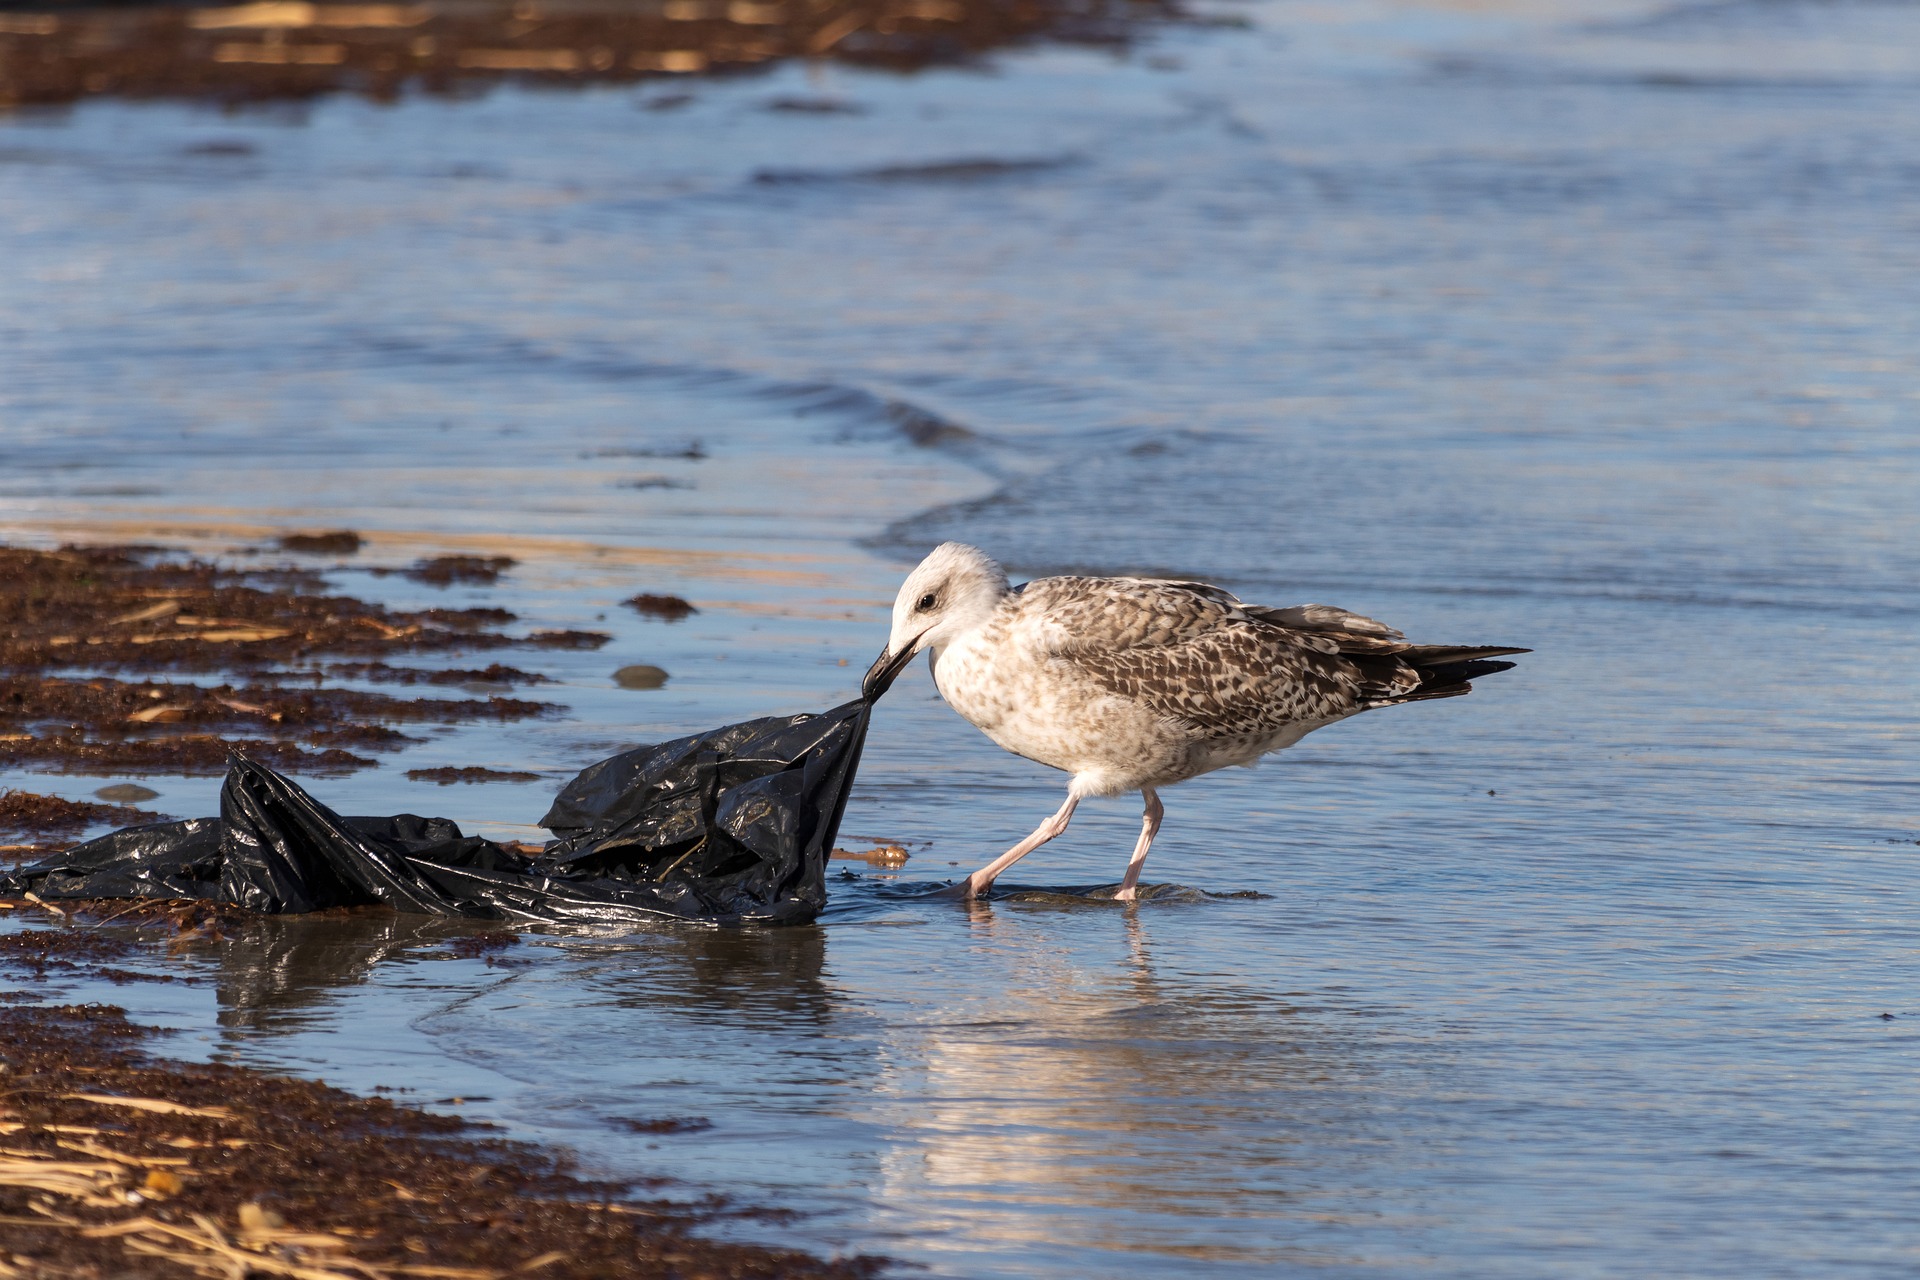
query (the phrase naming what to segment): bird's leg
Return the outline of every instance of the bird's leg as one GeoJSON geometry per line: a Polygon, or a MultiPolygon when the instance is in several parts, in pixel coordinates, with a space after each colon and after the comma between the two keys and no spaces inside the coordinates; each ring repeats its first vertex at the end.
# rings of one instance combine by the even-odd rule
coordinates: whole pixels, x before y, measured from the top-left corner
{"type": "Polygon", "coordinates": [[[984,893],[1001,873],[1034,849],[1056,837],[1066,830],[1079,799],[1071,794],[1059,810],[1044,821],[1026,838],[967,879],[961,897],[970,899],[984,893]]]}
{"type": "Polygon", "coordinates": [[[1124,875],[1123,880],[1115,895],[1117,901],[1136,901],[1136,885],[1151,845],[1160,827],[1164,814],[1164,808],[1155,790],[1150,787],[1142,787],[1142,793],[1145,803],[1141,833],[1124,875]]]}

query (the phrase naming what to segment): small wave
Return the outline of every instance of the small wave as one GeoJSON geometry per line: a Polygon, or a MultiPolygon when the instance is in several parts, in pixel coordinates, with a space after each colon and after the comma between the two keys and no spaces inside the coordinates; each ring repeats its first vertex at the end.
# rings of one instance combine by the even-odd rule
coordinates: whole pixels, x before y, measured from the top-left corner
{"type": "MultiPolygon", "coordinates": [[[[874,430],[917,447],[981,453],[994,443],[986,435],[924,406],[854,385],[825,382],[795,382],[770,379],[740,369],[635,359],[617,350],[574,344],[565,348],[550,347],[513,336],[468,333],[433,341],[409,334],[363,331],[345,335],[343,345],[389,365],[415,363],[428,366],[497,368],[512,366],[549,372],[560,371],[613,382],[655,380],[693,386],[729,388],[790,405],[799,416],[823,415],[843,420],[843,439],[860,439],[874,430]]],[[[667,456],[704,456],[681,450],[667,456]]],[[[659,456],[651,448],[633,456],[659,456]]]]}
{"type": "Polygon", "coordinates": [[[840,417],[848,423],[844,438],[858,438],[866,431],[878,431],[921,448],[951,450],[969,455],[975,461],[994,442],[982,433],[923,406],[854,386],[832,383],[778,383],[768,388],[768,395],[794,403],[802,417],[818,413],[840,417]]]}
{"type": "Polygon", "coordinates": [[[1079,156],[1061,156],[1018,159],[965,158],[916,164],[889,165],[848,170],[762,169],[753,175],[752,182],[761,185],[802,185],[856,183],[962,183],[988,181],[1060,170],[1080,163],[1079,156]]]}
{"type": "Polygon", "coordinates": [[[1611,89],[1698,92],[1819,93],[1852,93],[1866,87],[1859,78],[1803,74],[1749,74],[1670,69],[1607,71],[1485,56],[1472,58],[1447,53],[1428,60],[1429,72],[1440,79],[1475,79],[1508,87],[1525,86],[1585,87],[1611,89]]]}

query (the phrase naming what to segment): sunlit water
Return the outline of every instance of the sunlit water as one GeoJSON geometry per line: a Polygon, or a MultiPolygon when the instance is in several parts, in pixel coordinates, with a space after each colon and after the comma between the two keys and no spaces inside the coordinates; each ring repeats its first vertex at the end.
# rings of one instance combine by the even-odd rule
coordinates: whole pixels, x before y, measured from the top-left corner
{"type": "MultiPolygon", "coordinates": [[[[437,1100],[576,1150],[595,1168],[665,1174],[808,1212],[797,1225],[739,1228],[905,1258],[945,1275],[1908,1276],[1920,1254],[1920,1091],[1914,1087],[1920,755],[1914,744],[1920,540],[1920,11],[1892,4],[1248,8],[1251,28],[1168,32],[1133,57],[1036,50],[977,72],[702,83],[679,112],[638,111],[651,94],[602,91],[241,115],[111,104],[0,123],[0,524],[9,538],[157,536],[219,550],[289,528],[358,527],[376,564],[439,550],[507,550],[526,565],[482,600],[617,637],[598,654],[536,654],[569,718],[453,731],[316,793],[345,810],[426,809],[523,835],[548,787],[420,788],[404,768],[485,762],[565,775],[616,745],[842,698],[879,645],[901,565],[941,536],[979,541],[1024,574],[1071,568],[1199,575],[1273,603],[1329,599],[1439,641],[1521,643],[1538,651],[1466,700],[1390,710],[1321,732],[1279,760],[1176,788],[1148,880],[1193,888],[1136,909],[1038,894],[968,910],[920,892],[998,852],[1058,803],[1060,778],[994,750],[909,675],[880,708],[846,835],[907,841],[905,871],[844,878],[820,928],[583,939],[533,935],[499,967],[448,955],[443,924],[281,922],[179,963],[218,982],[111,994],[184,1030],[178,1047],[437,1100]],[[704,609],[679,627],[638,620],[615,603],[639,589],[679,591],[704,609]],[[847,101],[865,114],[769,114],[762,104],[798,92],[847,101]],[[638,660],[673,672],[660,693],[613,690],[611,669],[638,660]],[[708,1117],[707,1132],[636,1135],[620,1119],[708,1117]],[[908,442],[918,413],[969,429],[928,449],[908,442]],[[701,440],[706,460],[611,456],[701,440]],[[251,155],[189,153],[208,140],[248,142],[251,155]]],[[[1116,880],[1138,819],[1129,802],[1106,802],[1002,882],[1017,890],[1116,880]]],[[[210,780],[151,779],[172,812],[211,811],[210,780]]],[[[344,570],[339,585],[403,602],[442,594],[344,570]]],[[[5,775],[0,782],[85,795],[101,780],[5,775]]]]}

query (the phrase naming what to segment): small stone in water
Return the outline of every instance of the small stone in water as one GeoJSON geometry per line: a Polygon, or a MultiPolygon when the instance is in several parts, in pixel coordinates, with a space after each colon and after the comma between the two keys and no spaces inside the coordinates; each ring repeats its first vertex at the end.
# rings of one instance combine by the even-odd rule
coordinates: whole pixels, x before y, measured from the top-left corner
{"type": "Polygon", "coordinates": [[[613,678],[618,686],[625,689],[645,690],[662,688],[668,679],[668,673],[663,669],[653,665],[637,664],[620,668],[614,674],[613,678]]]}
{"type": "Polygon", "coordinates": [[[123,783],[105,786],[95,791],[96,798],[116,803],[134,803],[158,798],[159,792],[138,784],[123,783]]]}

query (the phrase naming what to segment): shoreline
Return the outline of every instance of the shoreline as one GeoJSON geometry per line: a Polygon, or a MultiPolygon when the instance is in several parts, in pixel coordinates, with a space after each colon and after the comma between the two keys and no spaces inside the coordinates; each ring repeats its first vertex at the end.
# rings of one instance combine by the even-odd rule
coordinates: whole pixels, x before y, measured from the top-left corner
{"type": "MultiPolygon", "coordinates": [[[[0,1059],[9,1085],[0,1104],[0,1275],[11,1277],[269,1275],[299,1280],[491,1279],[513,1275],[552,1277],[781,1276],[860,1280],[887,1270],[887,1261],[867,1254],[838,1260],[766,1245],[704,1238],[699,1229],[724,1218],[785,1216],[713,1197],[689,1203],[660,1198],[665,1180],[580,1178],[568,1156],[488,1134],[488,1125],[254,1068],[169,1060],[146,1046],[165,1032],[133,1024],[111,1005],[29,1005],[27,991],[0,989],[0,1059]]],[[[37,944],[39,959],[102,973],[104,961],[140,948],[141,943],[69,924],[3,936],[37,944]]],[[[36,948],[14,945],[7,960],[31,959],[36,948]]]]}
{"type": "MultiPolygon", "coordinates": [[[[487,1135],[494,1125],[252,1067],[169,1059],[154,1041],[170,1031],[136,1025],[116,1003],[63,1004],[74,985],[204,982],[166,960],[189,945],[261,931],[263,918],[216,902],[143,900],[45,904],[0,898],[0,1075],[10,1083],[0,1102],[0,1276],[271,1274],[310,1280],[420,1276],[480,1280],[510,1275],[640,1277],[687,1275],[869,1277],[883,1268],[873,1256],[836,1261],[762,1241],[709,1240],[694,1233],[724,1219],[790,1222],[792,1210],[739,1207],[688,1183],[689,1203],[647,1197],[667,1180],[643,1177],[580,1178],[567,1148],[487,1135]]],[[[5,681],[15,692],[5,748],[15,757],[49,732],[40,704],[57,692],[105,701],[81,722],[62,714],[60,750],[15,760],[69,773],[106,759],[137,772],[197,773],[205,763],[151,750],[169,741],[213,742],[237,715],[283,743],[380,732],[381,721],[418,719],[408,699],[348,696],[353,705],[285,707],[275,700],[291,681],[324,702],[341,677],[413,685],[506,683],[467,669],[469,650],[529,644],[498,631],[513,615],[495,609],[477,627],[336,594],[304,567],[230,569],[155,548],[89,547],[47,552],[0,548],[15,563],[22,627],[9,642],[5,681]],[[230,680],[236,668],[253,682],[240,698],[192,682],[230,680]],[[212,631],[200,615],[240,616],[212,631]],[[76,672],[71,653],[93,659],[76,672]]],[[[81,828],[161,817],[147,811],[8,790],[0,814],[8,861],[27,861],[75,843],[81,828]]],[[[446,939],[453,955],[514,967],[497,953],[520,939],[495,927],[446,939]]],[[[486,703],[424,698],[454,717],[492,720],[500,689],[488,687],[486,703]]],[[[626,1122],[637,1132],[697,1132],[710,1121],[643,1116],[626,1122]]],[[[299,762],[328,774],[375,763],[313,759],[299,762]]],[[[512,669],[510,683],[539,685],[545,677],[512,669]]]]}

